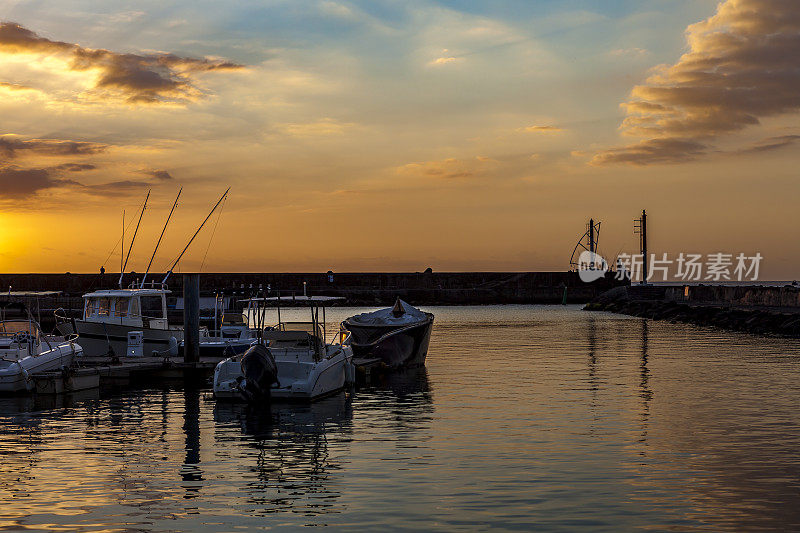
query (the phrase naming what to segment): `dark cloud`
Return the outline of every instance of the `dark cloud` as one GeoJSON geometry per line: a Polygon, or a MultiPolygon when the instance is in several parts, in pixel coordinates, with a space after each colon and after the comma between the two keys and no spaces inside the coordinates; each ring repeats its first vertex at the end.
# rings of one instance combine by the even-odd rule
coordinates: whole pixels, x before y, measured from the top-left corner
{"type": "Polygon", "coordinates": [[[82,189],[86,193],[98,196],[117,196],[121,194],[133,193],[152,186],[152,184],[146,181],[134,180],[122,180],[120,181],[115,181],[99,184],[87,186],[83,184],[82,189]]]}
{"type": "MultiPolygon", "coordinates": [[[[153,185],[149,181],[129,180],[112,181],[104,183],[87,185],[76,180],[59,177],[57,168],[65,166],[61,165],[55,169],[37,168],[22,168],[15,166],[0,167],[0,201],[7,200],[17,201],[31,198],[42,192],[49,190],[69,188],[91,195],[112,197],[134,193],[153,185]]],[[[66,171],[73,171],[71,167],[66,171]]]]}
{"type": "Polygon", "coordinates": [[[622,127],[624,133],[652,140],[599,153],[591,162],[599,164],[628,162],[642,164],[691,159],[697,156],[696,146],[687,139],[705,143],[716,137],[758,124],[762,118],[800,111],[800,11],[796,0],[727,0],[719,4],[715,15],[704,21],[689,26],[687,32],[688,50],[675,65],[658,67],[646,83],[633,88],[630,101],[623,105],[628,113],[622,127]],[[664,142],[659,146],[656,140],[671,141],[676,152],[668,153],[664,142]],[[652,160],[648,160],[642,145],[654,147],[652,160]],[[682,145],[689,151],[681,154],[682,145]]]}
{"type": "Polygon", "coordinates": [[[796,144],[800,139],[800,135],[786,135],[765,139],[749,147],[740,149],[732,153],[739,155],[743,155],[760,153],[777,150],[783,148],[796,144]]]}
{"type": "Polygon", "coordinates": [[[642,165],[662,163],[679,163],[694,160],[706,153],[708,147],[703,144],[692,140],[682,139],[670,139],[651,139],[621,148],[610,149],[598,154],[591,160],[591,164],[598,165],[625,163],[635,165],[642,165]]]}
{"type": "Polygon", "coordinates": [[[94,164],[72,163],[65,163],[55,167],[56,170],[60,170],[72,172],[79,172],[96,169],[97,168],[94,164]]]}
{"type": "Polygon", "coordinates": [[[10,199],[19,199],[31,196],[41,191],[62,185],[57,181],[52,178],[49,171],[45,169],[22,169],[15,167],[0,168],[0,195],[5,198],[10,199]]]}
{"type": "Polygon", "coordinates": [[[170,173],[165,170],[142,170],[138,172],[143,174],[148,175],[158,180],[165,181],[172,180],[173,178],[170,173]]]}
{"type": "Polygon", "coordinates": [[[15,23],[0,23],[0,51],[12,53],[35,52],[46,54],[61,53],[70,57],[70,68],[75,71],[99,69],[101,73],[95,85],[95,91],[105,91],[113,95],[120,96],[129,103],[160,103],[193,101],[202,97],[203,93],[194,83],[192,77],[195,73],[241,69],[242,65],[222,60],[188,58],[169,54],[122,54],[103,49],[92,49],[69,43],[47,39],[15,23]]]}
{"type": "Polygon", "coordinates": [[[88,155],[96,154],[105,151],[108,145],[98,143],[48,139],[33,139],[27,140],[14,137],[2,136],[0,139],[0,155],[6,159],[12,159],[20,152],[26,151],[40,155],[53,156],[65,156],[88,155]]]}

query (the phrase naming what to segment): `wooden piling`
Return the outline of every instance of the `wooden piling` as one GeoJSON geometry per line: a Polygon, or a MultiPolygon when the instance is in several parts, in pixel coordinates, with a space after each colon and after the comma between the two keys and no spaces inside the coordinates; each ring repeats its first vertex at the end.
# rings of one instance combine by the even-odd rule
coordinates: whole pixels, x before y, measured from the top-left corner
{"type": "Polygon", "coordinates": [[[184,361],[190,363],[199,361],[199,314],[200,310],[199,283],[199,274],[184,274],[183,278],[184,318],[184,361]]]}

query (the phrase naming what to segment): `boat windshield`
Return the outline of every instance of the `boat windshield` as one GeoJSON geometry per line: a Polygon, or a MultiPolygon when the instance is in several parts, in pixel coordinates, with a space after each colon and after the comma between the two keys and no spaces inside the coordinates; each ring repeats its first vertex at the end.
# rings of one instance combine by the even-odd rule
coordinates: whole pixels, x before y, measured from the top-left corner
{"type": "Polygon", "coordinates": [[[164,318],[162,299],[160,295],[146,295],[141,297],[141,313],[143,317],[150,318],[164,318]]]}
{"type": "Polygon", "coordinates": [[[304,332],[319,339],[322,339],[322,332],[319,324],[315,324],[312,322],[282,322],[277,329],[284,331],[291,331],[304,332]]]}
{"type": "Polygon", "coordinates": [[[222,324],[225,325],[245,325],[245,316],[241,313],[234,313],[227,312],[223,313],[222,324]]]}

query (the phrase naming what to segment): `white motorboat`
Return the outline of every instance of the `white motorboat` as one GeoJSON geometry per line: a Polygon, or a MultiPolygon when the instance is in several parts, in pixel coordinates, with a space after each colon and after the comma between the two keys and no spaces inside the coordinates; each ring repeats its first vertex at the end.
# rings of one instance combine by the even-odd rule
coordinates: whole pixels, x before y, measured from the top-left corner
{"type": "MultiPolygon", "coordinates": [[[[352,350],[349,345],[349,332],[337,331],[335,342],[325,343],[326,335],[324,313],[325,305],[341,298],[317,296],[299,298],[295,300],[311,307],[311,322],[280,322],[273,328],[257,328],[259,340],[243,354],[231,357],[220,362],[214,370],[213,390],[216,398],[254,402],[265,402],[276,399],[312,401],[337,392],[353,381],[355,370],[352,364],[352,350]],[[319,315],[320,308],[323,312],[322,322],[319,315]]],[[[264,304],[257,312],[262,318],[267,302],[274,302],[280,305],[280,297],[250,300],[264,304]]]]}
{"type": "MultiPolygon", "coordinates": [[[[150,356],[154,352],[165,353],[184,338],[183,326],[168,324],[166,296],[170,292],[164,284],[151,283],[146,287],[120,289],[98,290],[84,295],[83,319],[72,319],[56,313],[57,329],[65,336],[77,334],[87,356],[121,356],[127,353],[128,334],[133,331],[141,331],[143,335],[143,355],[150,356]]],[[[205,330],[201,330],[201,337],[205,336],[205,330]]]]}
{"type": "Polygon", "coordinates": [[[75,336],[68,339],[61,337],[44,335],[32,321],[4,321],[0,323],[0,393],[10,393],[34,390],[32,376],[39,373],[67,368],[71,365],[75,357],[82,355],[82,347],[75,342],[75,336]]]}

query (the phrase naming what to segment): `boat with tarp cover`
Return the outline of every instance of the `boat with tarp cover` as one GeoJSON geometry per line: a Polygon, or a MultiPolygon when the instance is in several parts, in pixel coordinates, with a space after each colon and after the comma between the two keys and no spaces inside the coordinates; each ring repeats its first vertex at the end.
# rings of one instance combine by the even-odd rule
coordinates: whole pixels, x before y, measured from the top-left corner
{"type": "Polygon", "coordinates": [[[341,325],[352,334],[351,341],[354,357],[363,358],[378,358],[389,367],[394,368],[424,366],[434,319],[434,315],[420,310],[398,298],[393,307],[353,316],[346,319],[341,325]]]}

